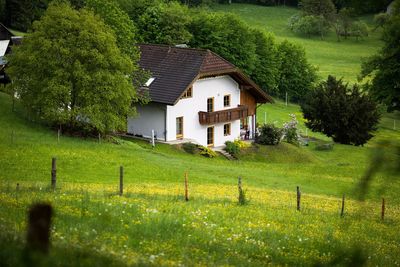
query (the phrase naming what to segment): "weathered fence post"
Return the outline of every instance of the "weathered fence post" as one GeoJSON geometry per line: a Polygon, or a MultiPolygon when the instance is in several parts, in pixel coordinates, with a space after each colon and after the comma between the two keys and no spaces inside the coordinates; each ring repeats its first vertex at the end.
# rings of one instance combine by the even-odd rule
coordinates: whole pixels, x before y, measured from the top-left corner
{"type": "Polygon", "coordinates": [[[189,201],[188,192],[188,174],[189,173],[185,172],[185,201],[189,201]]]}
{"type": "Polygon", "coordinates": [[[18,201],[19,187],[19,183],[17,183],[16,188],[16,200],[18,201]]]}
{"type": "Polygon", "coordinates": [[[15,143],[14,142],[14,130],[12,130],[11,135],[11,144],[15,143]]]}
{"type": "Polygon", "coordinates": [[[342,199],[341,213],[341,217],[345,216],[344,215],[345,200],[345,194],[343,194],[342,199]]]}
{"type": "Polygon", "coordinates": [[[381,212],[381,216],[382,222],[384,220],[385,212],[385,200],[386,199],[382,198],[382,203],[381,212]]]}
{"type": "Polygon", "coordinates": [[[297,186],[297,210],[300,211],[300,206],[301,194],[299,186],[297,186]]]}
{"type": "Polygon", "coordinates": [[[51,179],[51,186],[52,190],[55,190],[56,186],[56,159],[54,156],[52,159],[51,179]]]}
{"type": "Polygon", "coordinates": [[[48,204],[36,204],[31,207],[29,211],[28,219],[27,242],[27,249],[30,251],[39,251],[44,253],[48,253],[50,242],[50,231],[52,211],[52,207],[48,204]]]}
{"type": "Polygon", "coordinates": [[[120,166],[120,186],[119,195],[122,196],[123,194],[123,176],[124,172],[123,170],[123,166],[120,166]]]}

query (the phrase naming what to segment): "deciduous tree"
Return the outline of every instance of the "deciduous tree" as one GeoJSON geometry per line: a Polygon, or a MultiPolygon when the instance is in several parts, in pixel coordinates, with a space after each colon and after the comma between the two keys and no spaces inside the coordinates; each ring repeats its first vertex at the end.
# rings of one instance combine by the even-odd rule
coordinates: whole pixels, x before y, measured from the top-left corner
{"type": "Polygon", "coordinates": [[[377,54],[367,59],[362,65],[361,79],[368,77],[369,81],[366,83],[366,87],[370,94],[377,100],[387,105],[389,111],[396,110],[400,110],[400,45],[399,47],[400,39],[400,2],[398,3],[397,10],[388,20],[384,27],[383,36],[384,46],[377,54]]]}
{"type": "Polygon", "coordinates": [[[126,126],[126,116],[132,113],[131,102],[136,99],[131,77],[136,68],[130,59],[119,50],[113,30],[105,24],[99,16],[95,16],[93,12],[86,9],[76,10],[72,9],[69,4],[61,3],[53,3],[49,7],[44,16],[38,21],[33,24],[33,32],[23,41],[22,45],[15,47],[9,59],[10,65],[8,71],[13,81],[13,85],[23,104],[28,111],[51,124],[60,124],[70,128],[103,133],[116,130],[123,130],[126,126]]]}
{"type": "Polygon", "coordinates": [[[279,66],[278,89],[278,96],[284,99],[287,92],[290,100],[297,102],[303,99],[307,92],[312,89],[317,78],[315,67],[308,63],[304,49],[300,46],[284,40],[278,47],[278,52],[280,64],[279,66]]]}
{"type": "Polygon", "coordinates": [[[175,2],[164,4],[164,3],[147,8],[140,18],[137,24],[141,38],[146,43],[168,44],[172,45],[188,43],[192,37],[186,26],[190,23],[189,11],[187,7],[175,2]]]}

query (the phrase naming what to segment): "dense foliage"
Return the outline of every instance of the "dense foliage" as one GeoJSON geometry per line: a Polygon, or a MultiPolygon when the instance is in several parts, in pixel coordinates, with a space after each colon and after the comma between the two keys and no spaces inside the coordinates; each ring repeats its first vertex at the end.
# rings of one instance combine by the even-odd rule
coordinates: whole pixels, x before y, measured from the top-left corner
{"type": "Polygon", "coordinates": [[[262,144],[265,145],[276,145],[280,143],[282,136],[282,129],[281,129],[277,127],[273,124],[264,124],[259,128],[259,132],[256,138],[256,143],[262,144]]]}
{"type": "Polygon", "coordinates": [[[233,63],[247,74],[251,74],[254,67],[254,63],[256,58],[255,51],[254,37],[249,27],[234,14],[221,13],[209,13],[204,11],[194,17],[189,27],[190,31],[193,35],[193,39],[188,43],[193,47],[197,47],[209,49],[233,63]]]}
{"type": "Polygon", "coordinates": [[[255,55],[254,68],[251,72],[251,77],[258,85],[269,93],[273,95],[277,95],[278,90],[279,66],[279,56],[275,39],[273,35],[269,33],[263,32],[255,28],[252,32],[254,40],[255,48],[255,55]]]}
{"type": "Polygon", "coordinates": [[[232,14],[225,14],[213,13],[211,14],[201,13],[194,17],[189,27],[193,37],[190,43],[191,47],[199,47],[209,49],[215,52],[233,63],[241,69],[265,90],[269,93],[280,97],[284,97],[287,91],[292,101],[298,101],[308,90],[312,88],[312,84],[316,79],[316,75],[315,68],[308,63],[305,54],[304,49],[287,41],[277,45],[273,36],[262,31],[250,28],[236,16],[232,14]]]}
{"type": "Polygon", "coordinates": [[[317,78],[315,67],[309,64],[307,61],[304,49],[300,46],[284,40],[282,43],[278,45],[278,52],[280,59],[278,86],[278,96],[283,99],[287,93],[290,100],[297,102],[303,99],[303,98],[313,87],[313,85],[317,78]]]}
{"type": "Polygon", "coordinates": [[[6,25],[18,30],[23,31],[27,31],[31,26],[32,22],[40,17],[46,9],[48,4],[49,0],[4,0],[0,5],[0,6],[4,6],[2,18],[6,25]]]}
{"type": "Polygon", "coordinates": [[[369,77],[367,78],[372,80],[366,83],[366,87],[370,94],[377,100],[387,105],[389,111],[396,110],[400,110],[400,85],[399,81],[400,73],[400,11],[400,2],[398,2],[395,12],[387,21],[384,25],[383,37],[384,45],[382,49],[375,55],[366,60],[362,65],[362,69],[361,78],[369,77]]]}
{"type": "Polygon", "coordinates": [[[168,44],[172,45],[189,43],[191,35],[187,28],[190,21],[190,18],[188,8],[175,2],[165,4],[163,3],[158,5],[149,7],[140,17],[137,24],[142,41],[146,43],[168,44]]]}
{"type": "Polygon", "coordinates": [[[299,137],[300,137],[298,133],[298,122],[295,115],[294,114],[290,114],[291,119],[290,121],[283,124],[283,130],[282,128],[283,133],[283,137],[285,141],[292,144],[297,145],[299,144],[299,137]]]}
{"type": "Polygon", "coordinates": [[[301,0],[299,4],[300,7],[303,12],[307,15],[318,16],[322,16],[325,20],[330,20],[335,13],[336,13],[336,9],[334,4],[333,4],[332,0],[301,0]]]}
{"type": "Polygon", "coordinates": [[[225,144],[225,151],[232,155],[233,156],[237,156],[239,154],[240,150],[240,145],[234,142],[230,141],[226,141],[225,144]]]}
{"type": "Polygon", "coordinates": [[[327,80],[321,83],[316,90],[310,92],[301,107],[306,124],[312,131],[321,132],[332,138],[336,142],[344,144],[362,145],[366,143],[369,139],[373,137],[372,132],[376,130],[377,124],[379,121],[380,116],[378,112],[376,103],[368,96],[362,93],[356,84],[350,90],[347,84],[344,84],[342,80],[338,80],[330,75],[327,80]]]}
{"type": "Polygon", "coordinates": [[[113,30],[103,23],[102,19],[86,9],[74,10],[67,4],[51,4],[42,19],[33,24],[33,32],[24,40],[23,44],[15,48],[9,58],[10,62],[9,72],[13,81],[13,85],[22,103],[31,114],[39,117],[53,124],[65,125],[64,128],[73,129],[77,128],[92,131],[105,132],[124,129],[126,122],[126,116],[132,112],[131,103],[135,98],[135,92],[130,77],[135,70],[134,63],[119,50],[113,30]]]}
{"type": "Polygon", "coordinates": [[[125,11],[121,10],[116,2],[112,1],[92,0],[85,0],[87,8],[91,9],[102,18],[107,25],[114,31],[117,40],[117,44],[121,51],[122,52],[127,55],[135,62],[138,60],[138,50],[134,44],[137,42],[137,31],[135,26],[133,22],[125,11]]]}
{"type": "Polygon", "coordinates": [[[310,15],[300,16],[296,15],[291,18],[289,22],[289,26],[293,32],[300,34],[305,35],[309,37],[313,35],[318,35],[322,37],[329,31],[329,23],[325,20],[323,16],[310,15]]]}
{"type": "MultiPolygon", "coordinates": [[[[393,0],[333,0],[332,2],[338,11],[343,8],[354,8],[357,12],[359,14],[375,13],[385,11],[387,7],[393,0]]],[[[248,3],[260,5],[275,6],[282,5],[289,6],[298,7],[301,2],[304,2],[300,0],[232,0],[233,3],[248,3]]],[[[224,4],[231,2],[228,0],[216,0],[220,3],[226,3],[224,4]]],[[[325,0],[319,1],[311,0],[315,3],[320,3],[324,4],[326,2],[325,0]]]]}

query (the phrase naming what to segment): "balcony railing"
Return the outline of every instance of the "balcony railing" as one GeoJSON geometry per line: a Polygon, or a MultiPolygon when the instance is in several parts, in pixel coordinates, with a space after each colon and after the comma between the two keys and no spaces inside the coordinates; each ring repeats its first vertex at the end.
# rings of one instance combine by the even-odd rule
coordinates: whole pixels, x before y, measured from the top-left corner
{"type": "Polygon", "coordinates": [[[204,125],[208,125],[217,123],[221,123],[228,122],[240,119],[245,118],[248,116],[248,108],[249,107],[240,105],[236,108],[235,108],[223,110],[212,112],[206,112],[200,111],[199,114],[199,120],[200,124],[204,125]]]}

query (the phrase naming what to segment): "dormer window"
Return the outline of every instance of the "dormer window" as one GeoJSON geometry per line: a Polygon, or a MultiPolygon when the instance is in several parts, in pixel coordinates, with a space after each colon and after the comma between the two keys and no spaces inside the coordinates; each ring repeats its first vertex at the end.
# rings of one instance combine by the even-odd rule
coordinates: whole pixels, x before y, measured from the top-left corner
{"type": "Polygon", "coordinates": [[[156,78],[153,77],[149,78],[147,82],[145,84],[146,87],[149,87],[155,79],[156,78]]]}
{"type": "Polygon", "coordinates": [[[192,89],[193,91],[192,87],[191,87],[187,89],[182,96],[181,99],[190,98],[192,97],[192,89]]]}

